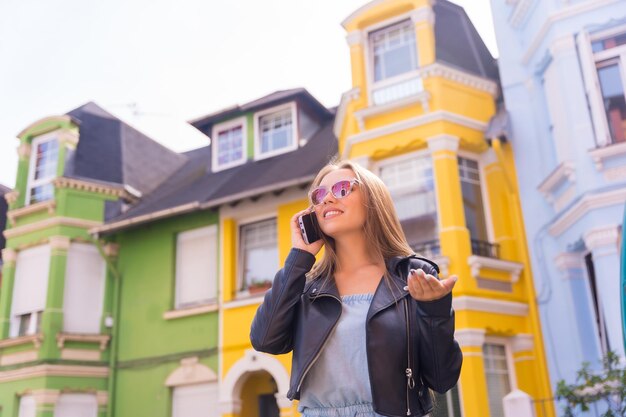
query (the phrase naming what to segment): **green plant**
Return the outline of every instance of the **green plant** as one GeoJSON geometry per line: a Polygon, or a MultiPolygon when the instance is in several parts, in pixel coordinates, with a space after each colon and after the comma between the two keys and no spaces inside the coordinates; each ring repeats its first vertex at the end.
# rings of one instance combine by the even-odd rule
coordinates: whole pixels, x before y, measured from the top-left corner
{"type": "Polygon", "coordinates": [[[609,408],[601,417],[626,417],[626,368],[620,364],[620,357],[610,350],[603,360],[603,371],[595,372],[591,370],[589,362],[583,362],[582,368],[577,373],[576,383],[569,385],[563,380],[557,382],[557,398],[566,400],[565,412],[564,417],[573,417],[577,407],[584,412],[590,410],[590,405],[599,402],[605,402],[609,408]]]}

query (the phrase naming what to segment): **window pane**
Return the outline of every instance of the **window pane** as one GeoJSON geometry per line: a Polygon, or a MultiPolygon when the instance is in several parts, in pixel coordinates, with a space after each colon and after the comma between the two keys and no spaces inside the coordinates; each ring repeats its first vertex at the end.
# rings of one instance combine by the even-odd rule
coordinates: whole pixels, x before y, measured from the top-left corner
{"type": "Polygon", "coordinates": [[[55,408],[54,417],[97,417],[98,411],[98,406],[96,396],[92,394],[75,394],[61,394],[55,408]]]}
{"type": "Polygon", "coordinates": [[[219,132],[217,139],[218,165],[227,164],[231,162],[237,161],[243,158],[243,130],[242,126],[238,126],[231,129],[219,132]]]}
{"type": "Polygon", "coordinates": [[[592,43],[592,49],[594,53],[609,49],[626,44],[626,32],[618,35],[605,39],[593,42],[592,43]]]}
{"type": "Polygon", "coordinates": [[[215,417],[219,416],[217,383],[207,383],[194,385],[175,387],[173,390],[172,413],[172,417],[215,417]]]}
{"type": "Polygon", "coordinates": [[[511,390],[510,386],[509,371],[506,359],[506,351],[505,346],[494,344],[483,344],[483,350],[484,366],[487,385],[488,397],[491,417],[504,417],[502,400],[511,390]]]}
{"type": "Polygon", "coordinates": [[[176,308],[211,302],[217,298],[217,230],[216,225],[180,233],[177,238],[176,260],[176,308]]]}
{"type": "Polygon", "coordinates": [[[626,140],[626,103],[620,70],[619,63],[615,62],[614,64],[598,67],[598,75],[602,92],[606,115],[612,139],[614,143],[623,142],[626,140]]]}
{"type": "Polygon", "coordinates": [[[276,219],[269,220],[242,226],[240,235],[242,248],[243,270],[242,276],[243,280],[241,289],[245,289],[252,283],[256,281],[272,280],[278,269],[278,253],[276,223],[276,219]]]}
{"type": "Polygon", "coordinates": [[[293,135],[291,109],[286,110],[264,116],[260,118],[261,153],[265,153],[278,150],[289,147],[293,145],[293,135]]]}
{"type": "Polygon", "coordinates": [[[35,173],[34,178],[39,179],[53,177],[56,175],[58,148],[57,141],[53,139],[48,141],[42,142],[37,145],[35,151],[35,173]]]}
{"type": "Polygon", "coordinates": [[[459,171],[466,223],[466,225],[470,232],[470,238],[488,243],[488,237],[486,223],[486,218],[482,195],[478,164],[476,161],[458,157],[458,161],[459,171]]]}
{"type": "Polygon", "coordinates": [[[31,193],[30,200],[30,204],[39,202],[46,201],[53,199],[54,189],[52,183],[48,183],[43,185],[32,188],[31,193]]]}
{"type": "Polygon", "coordinates": [[[430,415],[433,417],[461,417],[459,394],[458,386],[454,386],[452,389],[444,394],[435,393],[435,399],[434,408],[430,415]]]}
{"type": "Polygon", "coordinates": [[[388,188],[393,198],[395,207],[408,243],[414,248],[422,246],[426,242],[432,242],[438,239],[436,200],[431,160],[430,156],[422,156],[386,165],[380,168],[380,177],[388,188]]]}
{"type": "Polygon", "coordinates": [[[36,417],[36,403],[34,397],[30,395],[25,395],[20,398],[19,412],[18,417],[36,417]]]}
{"type": "Polygon", "coordinates": [[[371,33],[369,37],[373,54],[374,80],[378,81],[398,75],[412,70],[417,68],[417,55],[415,35],[415,30],[412,23],[409,19],[389,27],[381,29],[371,33]]]}

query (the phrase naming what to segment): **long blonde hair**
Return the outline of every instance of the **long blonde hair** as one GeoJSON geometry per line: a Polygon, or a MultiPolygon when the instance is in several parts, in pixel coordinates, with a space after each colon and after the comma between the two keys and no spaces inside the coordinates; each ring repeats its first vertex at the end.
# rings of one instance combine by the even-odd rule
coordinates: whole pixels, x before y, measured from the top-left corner
{"type": "MultiPolygon", "coordinates": [[[[401,226],[390,194],[387,188],[380,178],[370,171],[355,162],[347,160],[331,162],[321,169],[311,185],[311,189],[317,187],[328,173],[341,169],[348,169],[352,170],[359,182],[358,186],[363,196],[363,200],[366,210],[366,218],[363,229],[372,260],[376,262],[382,262],[395,256],[407,256],[414,253],[407,241],[401,226]]],[[[319,230],[324,243],[324,252],[321,260],[314,265],[308,276],[309,278],[324,277],[332,277],[336,269],[338,259],[334,239],[326,235],[319,230]]],[[[389,278],[386,272],[384,277],[389,278]]]]}

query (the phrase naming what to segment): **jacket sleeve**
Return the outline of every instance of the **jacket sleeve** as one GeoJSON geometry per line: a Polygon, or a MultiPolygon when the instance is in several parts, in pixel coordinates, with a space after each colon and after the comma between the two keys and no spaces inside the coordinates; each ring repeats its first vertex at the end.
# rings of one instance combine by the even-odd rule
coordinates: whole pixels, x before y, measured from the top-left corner
{"type": "Polygon", "coordinates": [[[250,334],[251,343],[255,350],[272,354],[280,354],[289,352],[293,349],[294,325],[296,318],[298,304],[306,282],[305,274],[309,271],[315,262],[315,257],[309,252],[294,248],[290,252],[282,269],[278,271],[274,279],[272,287],[266,292],[263,303],[259,307],[252,322],[250,334]]]}
{"type": "MultiPolygon", "coordinates": [[[[452,294],[450,293],[440,299],[428,302],[417,301],[417,321],[419,329],[419,353],[420,375],[425,385],[435,391],[442,394],[454,387],[459,379],[463,357],[459,344],[454,338],[455,322],[454,310],[452,308],[452,294]]],[[[438,277],[436,270],[432,266],[424,264],[422,267],[426,273],[438,277]]]]}

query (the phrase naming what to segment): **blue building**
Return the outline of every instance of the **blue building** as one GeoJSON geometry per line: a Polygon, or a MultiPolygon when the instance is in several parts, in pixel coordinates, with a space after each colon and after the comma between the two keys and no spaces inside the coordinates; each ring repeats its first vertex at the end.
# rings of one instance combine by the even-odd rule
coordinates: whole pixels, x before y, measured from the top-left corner
{"type": "Polygon", "coordinates": [[[526,228],[553,390],[559,378],[574,383],[576,370],[587,360],[597,367],[604,353],[611,349],[624,358],[624,349],[621,310],[619,239],[626,197],[626,0],[491,0],[497,40],[500,53],[499,63],[505,108],[509,116],[510,139],[514,151],[526,228]]]}

